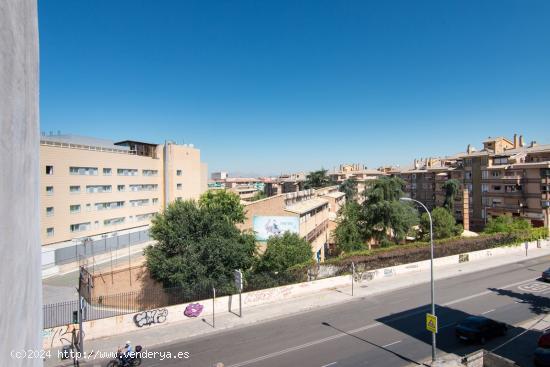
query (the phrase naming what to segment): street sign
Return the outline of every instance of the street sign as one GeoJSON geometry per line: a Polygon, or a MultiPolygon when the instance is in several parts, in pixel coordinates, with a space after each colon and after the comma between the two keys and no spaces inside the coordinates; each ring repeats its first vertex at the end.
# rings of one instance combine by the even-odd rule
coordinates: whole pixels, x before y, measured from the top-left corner
{"type": "Polygon", "coordinates": [[[240,293],[243,289],[243,278],[241,270],[235,270],[234,273],[235,286],[240,293]]]}
{"type": "Polygon", "coordinates": [[[438,331],[438,321],[437,316],[427,313],[426,316],[426,329],[431,332],[433,333],[437,333],[438,331]]]}

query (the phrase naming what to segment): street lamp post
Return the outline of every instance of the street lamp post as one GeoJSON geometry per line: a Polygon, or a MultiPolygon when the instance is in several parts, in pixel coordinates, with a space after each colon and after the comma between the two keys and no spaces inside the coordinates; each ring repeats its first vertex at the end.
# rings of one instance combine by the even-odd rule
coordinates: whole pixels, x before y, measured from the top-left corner
{"type": "MultiPolygon", "coordinates": [[[[429,218],[430,224],[430,260],[431,282],[431,314],[435,316],[436,315],[435,308],[434,295],[435,291],[434,282],[434,269],[433,265],[434,255],[433,232],[433,224],[431,214],[427,207],[421,202],[417,200],[407,197],[403,197],[399,200],[405,201],[409,201],[414,202],[423,207],[427,213],[429,218]]],[[[436,362],[436,333],[432,331],[432,362],[436,362]]]]}

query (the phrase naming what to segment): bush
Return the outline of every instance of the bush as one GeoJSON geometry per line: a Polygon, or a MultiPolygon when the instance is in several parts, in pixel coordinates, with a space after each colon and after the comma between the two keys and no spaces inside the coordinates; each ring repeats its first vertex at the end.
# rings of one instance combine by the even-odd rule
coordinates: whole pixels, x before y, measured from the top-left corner
{"type": "Polygon", "coordinates": [[[490,218],[484,229],[484,233],[509,233],[514,231],[529,230],[531,229],[531,224],[528,220],[521,218],[515,218],[508,216],[503,215],[495,218],[490,218]]]}
{"type": "MultiPolygon", "coordinates": [[[[381,268],[426,260],[430,258],[430,247],[429,242],[415,242],[413,243],[369,250],[364,250],[345,254],[338,258],[328,260],[324,264],[339,266],[346,269],[353,262],[366,270],[381,268]]],[[[540,228],[535,229],[518,231],[507,233],[483,234],[478,237],[471,237],[467,238],[457,237],[441,240],[434,241],[434,257],[438,258],[448,256],[469,252],[482,250],[505,246],[509,246],[518,245],[526,241],[532,241],[544,236],[544,232],[540,228]]]]}
{"type": "MultiPolygon", "coordinates": [[[[433,224],[433,231],[434,239],[441,239],[459,235],[462,233],[462,227],[456,225],[456,221],[453,215],[445,208],[437,207],[431,213],[433,224]]],[[[429,240],[430,236],[430,223],[428,214],[425,213],[421,215],[420,226],[424,240],[429,240]]]]}

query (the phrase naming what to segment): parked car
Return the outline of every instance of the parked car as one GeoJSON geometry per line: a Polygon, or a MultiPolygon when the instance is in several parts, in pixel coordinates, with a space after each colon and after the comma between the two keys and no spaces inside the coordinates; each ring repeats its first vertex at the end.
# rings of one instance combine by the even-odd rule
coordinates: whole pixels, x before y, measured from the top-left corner
{"type": "Polygon", "coordinates": [[[550,268],[549,268],[542,272],[542,273],[541,277],[543,281],[550,281],[550,268]]]}
{"type": "Polygon", "coordinates": [[[550,329],[547,329],[539,338],[537,345],[542,348],[550,348],[550,329]]]}
{"type": "Polygon", "coordinates": [[[534,353],[534,362],[535,366],[540,367],[546,367],[550,366],[550,348],[547,348],[537,347],[534,353]]]}
{"type": "Polygon", "coordinates": [[[458,323],[455,329],[455,334],[461,341],[470,342],[477,342],[483,344],[489,339],[495,337],[505,335],[508,328],[506,324],[492,320],[482,316],[471,316],[458,323]]]}

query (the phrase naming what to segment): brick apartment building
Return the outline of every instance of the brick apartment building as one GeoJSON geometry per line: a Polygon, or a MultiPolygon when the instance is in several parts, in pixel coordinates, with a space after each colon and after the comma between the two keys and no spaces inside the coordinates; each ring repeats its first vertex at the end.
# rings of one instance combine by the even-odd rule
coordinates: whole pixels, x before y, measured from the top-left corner
{"type": "Polygon", "coordinates": [[[422,201],[430,208],[442,205],[446,194],[441,186],[449,179],[456,179],[460,184],[459,193],[455,199],[455,216],[457,220],[463,222],[467,219],[465,226],[477,230],[481,229],[489,218],[504,215],[529,219],[534,226],[548,226],[550,199],[550,145],[539,145],[534,141],[529,144],[525,144],[522,136],[514,135],[512,141],[503,137],[489,138],[483,142],[483,149],[477,151],[469,144],[465,152],[456,154],[450,157],[415,160],[414,165],[411,169],[401,171],[397,175],[406,181],[405,191],[413,198],[422,201]]]}

